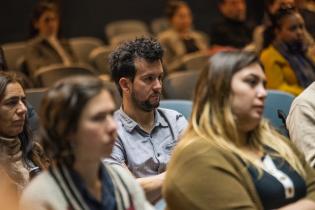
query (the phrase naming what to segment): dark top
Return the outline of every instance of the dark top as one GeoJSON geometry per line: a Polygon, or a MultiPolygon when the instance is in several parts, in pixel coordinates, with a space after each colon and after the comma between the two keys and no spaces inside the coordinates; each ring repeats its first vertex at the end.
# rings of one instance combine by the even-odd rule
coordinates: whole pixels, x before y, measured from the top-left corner
{"type": "Polygon", "coordinates": [[[186,39],[182,39],[185,47],[186,49],[186,53],[191,53],[195,52],[199,50],[194,39],[193,38],[190,38],[186,39]]]}
{"type": "Polygon", "coordinates": [[[291,167],[286,161],[279,157],[272,157],[268,155],[263,157],[264,171],[259,175],[257,169],[252,166],[248,168],[249,172],[251,175],[260,198],[263,206],[265,210],[277,209],[283,206],[294,202],[306,196],[307,188],[304,179],[294,170],[291,167]],[[270,159],[276,168],[281,171],[279,175],[272,175],[274,172],[270,172],[270,159]],[[294,185],[293,186],[287,183],[290,182],[294,185]],[[282,171],[285,175],[281,175],[282,171]],[[282,183],[278,181],[282,179],[282,183]],[[285,191],[285,186],[287,186],[285,191]]]}
{"type": "Polygon", "coordinates": [[[242,48],[244,47],[252,41],[252,34],[253,28],[249,23],[245,22],[241,22],[233,20],[227,18],[223,18],[211,24],[210,33],[211,44],[214,45],[228,46],[238,48],[242,48]]]}
{"type": "Polygon", "coordinates": [[[115,210],[117,209],[116,204],[114,188],[114,186],[110,177],[105,167],[101,166],[100,168],[99,175],[102,181],[102,197],[101,202],[100,202],[93,197],[89,192],[86,187],[85,184],[77,172],[74,171],[69,169],[72,179],[75,184],[77,188],[81,193],[82,197],[91,210],[115,210]]]}
{"type": "Polygon", "coordinates": [[[295,74],[299,83],[299,85],[305,88],[309,86],[314,80],[315,82],[315,64],[307,54],[307,46],[302,42],[295,42],[291,43],[275,43],[274,46],[285,59],[287,60],[295,74]]]}

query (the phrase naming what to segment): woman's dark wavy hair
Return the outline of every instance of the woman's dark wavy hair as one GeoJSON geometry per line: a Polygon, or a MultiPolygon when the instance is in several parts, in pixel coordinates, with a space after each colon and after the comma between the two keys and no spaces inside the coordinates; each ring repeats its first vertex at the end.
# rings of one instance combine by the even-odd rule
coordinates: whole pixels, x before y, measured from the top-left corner
{"type": "Polygon", "coordinates": [[[275,30],[281,28],[282,22],[284,18],[293,14],[298,13],[299,13],[296,7],[295,7],[288,5],[282,5],[274,15],[270,15],[271,25],[266,28],[263,34],[264,38],[263,49],[267,47],[273,42],[276,37],[275,36],[275,30]]]}
{"type": "MultiPolygon", "coordinates": [[[[22,158],[25,164],[31,168],[33,166],[30,162],[30,160],[36,165],[41,168],[45,168],[45,160],[44,156],[43,151],[40,145],[34,141],[34,137],[30,128],[28,120],[27,115],[26,116],[23,131],[18,136],[21,142],[22,158]]],[[[16,74],[12,72],[8,72],[0,71],[0,101],[3,100],[6,89],[9,84],[16,83],[20,84],[24,90],[22,79],[22,78],[16,74]]]]}
{"type": "MultiPolygon", "coordinates": [[[[59,17],[59,6],[55,3],[51,1],[39,1],[34,7],[32,13],[32,15],[30,25],[30,37],[33,37],[37,36],[39,32],[38,29],[36,29],[34,25],[46,11],[52,11],[56,13],[59,17]]],[[[58,32],[58,36],[60,35],[58,32]]]]}
{"type": "Polygon", "coordinates": [[[108,85],[103,81],[98,78],[89,76],[77,76],[64,79],[56,83],[43,98],[40,111],[41,128],[40,135],[45,151],[51,160],[56,163],[63,163],[72,166],[75,160],[72,149],[72,146],[68,139],[69,134],[77,130],[81,115],[87,103],[96,96],[103,90],[109,91],[114,101],[113,93],[108,85]]]}

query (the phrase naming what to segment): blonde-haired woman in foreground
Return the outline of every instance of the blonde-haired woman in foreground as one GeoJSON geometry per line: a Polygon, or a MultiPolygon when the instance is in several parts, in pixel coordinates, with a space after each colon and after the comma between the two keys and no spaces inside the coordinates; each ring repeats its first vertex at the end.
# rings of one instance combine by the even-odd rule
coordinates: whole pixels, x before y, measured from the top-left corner
{"type": "Polygon", "coordinates": [[[219,209],[226,210],[233,209],[244,210],[281,209],[286,210],[293,209],[297,210],[315,209],[315,173],[305,162],[303,156],[292,146],[288,140],[278,134],[262,117],[267,92],[265,88],[266,78],[260,62],[255,54],[248,52],[235,51],[218,53],[211,58],[209,66],[201,75],[196,89],[192,115],[189,123],[189,127],[174,152],[169,165],[163,190],[168,210],[219,209]]]}

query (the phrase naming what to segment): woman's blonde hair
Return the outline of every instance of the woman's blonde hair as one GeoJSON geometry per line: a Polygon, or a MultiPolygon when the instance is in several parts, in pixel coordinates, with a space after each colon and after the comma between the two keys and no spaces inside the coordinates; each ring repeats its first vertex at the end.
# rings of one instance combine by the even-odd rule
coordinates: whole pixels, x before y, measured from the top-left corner
{"type": "MultiPolygon", "coordinates": [[[[252,64],[260,64],[258,57],[252,52],[235,51],[231,52],[222,52],[215,55],[210,59],[208,67],[204,69],[199,78],[195,92],[194,103],[192,113],[188,128],[182,138],[181,145],[184,146],[196,140],[201,140],[206,141],[215,147],[231,152],[239,156],[248,164],[253,164],[261,172],[261,167],[255,159],[240,149],[242,142],[238,133],[235,119],[232,112],[230,99],[231,87],[231,82],[235,73],[252,64]]],[[[280,156],[286,160],[299,174],[304,175],[304,170],[301,163],[287,143],[285,138],[279,134],[272,128],[271,128],[266,120],[262,119],[258,126],[254,130],[250,132],[247,141],[247,145],[258,150],[263,151],[265,146],[271,148],[275,152],[271,155],[280,156]]]]}

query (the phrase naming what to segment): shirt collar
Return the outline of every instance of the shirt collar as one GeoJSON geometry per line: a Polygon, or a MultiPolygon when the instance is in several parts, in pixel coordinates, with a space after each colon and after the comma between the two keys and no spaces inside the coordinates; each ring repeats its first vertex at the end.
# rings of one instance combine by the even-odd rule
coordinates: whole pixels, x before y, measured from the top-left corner
{"type": "MultiPolygon", "coordinates": [[[[122,107],[120,107],[120,109],[114,114],[117,115],[121,115],[117,117],[119,118],[121,122],[123,127],[129,132],[132,132],[136,127],[140,128],[140,127],[136,121],[135,121],[131,118],[123,111],[122,107]]],[[[168,125],[168,124],[163,116],[161,115],[160,110],[158,107],[156,110],[155,108],[155,117],[154,122],[155,120],[154,127],[159,127],[159,126],[163,127],[167,127],[168,125]]]]}

